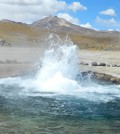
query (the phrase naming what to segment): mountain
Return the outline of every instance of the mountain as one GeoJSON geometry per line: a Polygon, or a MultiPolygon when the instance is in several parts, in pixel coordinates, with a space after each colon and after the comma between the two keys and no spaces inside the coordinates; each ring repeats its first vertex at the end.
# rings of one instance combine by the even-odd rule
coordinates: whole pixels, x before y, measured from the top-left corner
{"type": "Polygon", "coordinates": [[[61,18],[56,17],[58,16],[53,17],[52,15],[41,20],[35,22],[30,26],[33,28],[37,29],[37,31],[42,31],[44,28],[44,30],[56,33],[61,37],[68,35],[72,40],[74,43],[78,44],[78,46],[82,49],[92,49],[106,50],[115,49],[113,50],[120,48],[119,42],[120,36],[120,32],[114,31],[97,31],[92,29],[88,29],[77,25],[72,24],[69,22],[61,18]]]}
{"type": "Polygon", "coordinates": [[[54,16],[50,16],[48,17],[47,17],[41,20],[34,22],[31,26],[39,30],[44,29],[48,30],[55,31],[65,32],[69,34],[70,33],[74,33],[72,32],[86,34],[87,31],[88,33],[92,31],[93,33],[95,30],[84,28],[77,25],[75,25],[63,19],[56,16],[52,17],[54,16]]]}
{"type": "Polygon", "coordinates": [[[83,28],[83,27],[76,25],[72,24],[69,22],[61,18],[59,18],[56,16],[49,16],[45,18],[28,25],[20,22],[16,22],[8,20],[1,20],[0,23],[0,45],[5,46],[3,45],[18,46],[31,46],[44,47],[45,43],[45,39],[49,32],[50,33],[51,32],[56,34],[59,35],[60,38],[64,38],[68,35],[74,43],[78,45],[80,48],[81,49],[100,50],[120,50],[120,40],[119,42],[120,36],[120,32],[112,31],[96,31],[92,29],[83,28]],[[5,42],[7,43],[2,43],[5,42]]]}
{"type": "Polygon", "coordinates": [[[16,22],[8,20],[1,20],[0,23],[0,46],[4,46],[5,44],[9,44],[11,46],[31,46],[36,45],[35,39],[36,41],[38,38],[42,36],[39,32],[36,32],[36,30],[28,25],[20,22],[16,22]],[[8,43],[3,43],[3,42],[7,42],[8,43]]]}

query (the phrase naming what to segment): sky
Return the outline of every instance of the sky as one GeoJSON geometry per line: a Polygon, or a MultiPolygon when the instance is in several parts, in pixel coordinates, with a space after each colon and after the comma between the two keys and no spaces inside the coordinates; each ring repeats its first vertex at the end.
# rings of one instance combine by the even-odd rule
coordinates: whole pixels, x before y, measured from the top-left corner
{"type": "Polygon", "coordinates": [[[18,22],[28,23],[29,24],[41,19],[50,15],[57,16],[66,20],[74,24],[84,27],[97,30],[105,30],[114,31],[112,30],[120,31],[120,9],[119,11],[120,5],[120,0],[0,0],[0,20],[4,19],[11,20],[18,22]]]}

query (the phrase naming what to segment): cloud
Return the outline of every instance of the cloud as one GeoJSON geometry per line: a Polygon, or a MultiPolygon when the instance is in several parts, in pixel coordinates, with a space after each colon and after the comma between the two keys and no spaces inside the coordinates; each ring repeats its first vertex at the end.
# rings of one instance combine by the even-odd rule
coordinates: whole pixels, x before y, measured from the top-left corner
{"type": "Polygon", "coordinates": [[[17,21],[25,22],[29,22],[29,23],[37,20],[50,15],[54,15],[58,12],[65,9],[67,5],[68,4],[64,1],[52,0],[8,0],[10,1],[6,0],[0,0],[0,19],[7,19],[17,21]]]}
{"type": "Polygon", "coordinates": [[[120,30],[120,23],[115,20],[114,18],[108,19],[103,19],[97,16],[96,21],[97,23],[103,26],[107,29],[112,29],[118,31],[120,30]]]}
{"type": "Polygon", "coordinates": [[[114,10],[115,9],[109,8],[111,9],[107,9],[105,10],[100,12],[100,14],[105,15],[112,16],[116,16],[116,14],[114,10]]]}
{"type": "MultiPolygon", "coordinates": [[[[79,3],[80,2],[74,2],[71,4],[66,3],[64,0],[0,0],[0,19],[6,19],[15,21],[19,22],[31,23],[35,21],[43,18],[50,15],[55,15],[59,12],[67,11],[71,10],[75,12],[79,10],[86,10],[87,8],[79,3]]],[[[73,18],[70,19],[70,15],[69,18],[68,16],[66,17],[70,20],[72,20],[72,22],[76,24],[78,21],[78,20],[73,18]],[[74,19],[76,21],[73,21],[74,19]]]]}
{"type": "Polygon", "coordinates": [[[73,2],[72,4],[68,6],[68,10],[69,9],[75,12],[78,10],[87,10],[87,7],[84,6],[79,3],[81,2],[73,2]]]}
{"type": "Polygon", "coordinates": [[[85,28],[92,29],[96,30],[96,29],[92,27],[92,25],[88,22],[85,24],[80,24],[80,22],[78,18],[73,17],[70,15],[66,13],[58,13],[57,17],[58,16],[60,18],[62,18],[73,24],[78,25],[85,28]]]}
{"type": "Polygon", "coordinates": [[[99,24],[106,26],[113,26],[120,27],[120,23],[117,22],[114,18],[108,19],[103,19],[97,16],[96,18],[96,22],[99,24]]]}
{"type": "Polygon", "coordinates": [[[66,20],[71,23],[78,25],[80,25],[79,19],[77,18],[75,18],[66,13],[58,13],[57,17],[58,16],[60,18],[62,18],[66,20]]]}
{"type": "Polygon", "coordinates": [[[27,0],[8,0],[10,1],[6,0],[0,0],[0,1],[2,4],[6,4],[11,5],[12,4],[21,6],[22,4],[22,6],[25,5],[36,5],[40,3],[36,0],[31,0],[33,1],[27,0]]]}
{"type": "Polygon", "coordinates": [[[92,25],[88,22],[86,24],[82,24],[79,26],[86,28],[93,29],[92,25]]]}

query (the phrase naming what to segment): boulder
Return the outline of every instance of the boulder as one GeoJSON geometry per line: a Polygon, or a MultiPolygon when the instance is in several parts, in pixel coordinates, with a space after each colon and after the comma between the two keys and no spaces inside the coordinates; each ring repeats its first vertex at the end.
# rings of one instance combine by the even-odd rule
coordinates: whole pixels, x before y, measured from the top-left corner
{"type": "Polygon", "coordinates": [[[117,65],[115,64],[113,65],[111,66],[113,67],[117,67],[117,65]]]}
{"type": "Polygon", "coordinates": [[[83,64],[86,65],[90,65],[87,63],[83,64]]]}
{"type": "Polygon", "coordinates": [[[112,77],[110,78],[112,79],[110,79],[112,83],[117,84],[119,84],[120,82],[120,78],[112,77]]]}
{"type": "Polygon", "coordinates": [[[81,62],[80,65],[84,65],[84,62],[81,62]]]}
{"type": "Polygon", "coordinates": [[[92,62],[92,66],[97,66],[97,62],[92,62]]]}
{"type": "Polygon", "coordinates": [[[106,63],[100,63],[100,66],[106,66],[106,63]]]}

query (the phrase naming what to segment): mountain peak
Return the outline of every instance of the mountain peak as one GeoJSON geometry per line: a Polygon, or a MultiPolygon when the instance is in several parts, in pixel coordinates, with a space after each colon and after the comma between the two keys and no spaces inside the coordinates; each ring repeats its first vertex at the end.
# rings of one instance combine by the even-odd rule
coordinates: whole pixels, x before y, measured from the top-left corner
{"type": "Polygon", "coordinates": [[[61,26],[70,27],[70,24],[72,24],[63,19],[56,16],[51,16],[51,15],[47,17],[38,21],[35,22],[31,25],[39,27],[45,27],[43,28],[47,27],[45,28],[50,27],[61,26]]]}

